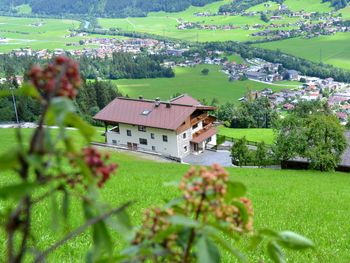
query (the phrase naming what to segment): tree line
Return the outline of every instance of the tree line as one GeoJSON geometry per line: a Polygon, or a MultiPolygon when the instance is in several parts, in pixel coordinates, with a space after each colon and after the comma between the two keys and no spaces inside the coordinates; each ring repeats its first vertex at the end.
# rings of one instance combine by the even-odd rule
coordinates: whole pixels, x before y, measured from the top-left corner
{"type": "MultiPolygon", "coordinates": [[[[77,109],[77,113],[85,120],[93,124],[99,124],[91,118],[111,101],[115,98],[122,95],[111,81],[101,81],[95,80],[91,81],[87,81],[83,79],[83,81],[77,97],[75,98],[74,103],[77,109]]],[[[31,97],[25,96],[15,96],[15,100],[18,116],[20,122],[32,122],[37,121],[41,113],[39,102],[31,97]]],[[[13,99],[10,95],[9,97],[0,97],[0,122],[16,121],[16,118],[14,108],[13,99]]],[[[7,81],[0,85],[0,91],[11,89],[15,91],[20,88],[17,82],[14,78],[9,78],[7,81]]]]}
{"type": "MultiPolygon", "coordinates": [[[[230,2],[232,3],[226,4],[220,7],[219,12],[224,13],[224,12],[237,13],[242,12],[256,5],[263,3],[269,2],[269,0],[238,0],[234,1],[230,2]]],[[[272,1],[280,4],[284,2],[284,0],[274,0],[272,1]]]]}
{"type": "MultiPolygon", "coordinates": [[[[78,58],[81,73],[85,78],[92,79],[96,78],[111,79],[116,79],[127,78],[125,79],[154,78],[165,77],[170,78],[175,76],[174,71],[170,68],[161,66],[161,64],[167,56],[159,55],[150,55],[142,54],[135,56],[129,53],[114,53],[111,58],[106,57],[102,58],[95,58],[86,56],[82,56],[78,58]]],[[[33,56],[22,56],[18,57],[10,55],[4,54],[0,56],[0,72],[4,72],[8,75],[21,75],[25,73],[27,68],[36,64],[44,64],[48,62],[48,59],[43,59],[33,56]]]]}
{"type": "Polygon", "coordinates": [[[137,17],[146,16],[150,12],[164,11],[169,12],[177,12],[185,10],[192,5],[195,6],[202,6],[219,0],[153,0],[151,1],[135,0],[130,1],[126,0],[107,0],[103,1],[93,0],[79,0],[75,1],[67,0],[56,1],[52,0],[3,0],[0,4],[0,10],[16,12],[15,6],[24,4],[28,4],[32,7],[32,12],[36,14],[51,15],[57,16],[58,15],[74,14],[83,15],[89,15],[101,17],[126,17],[130,16],[137,17]]]}

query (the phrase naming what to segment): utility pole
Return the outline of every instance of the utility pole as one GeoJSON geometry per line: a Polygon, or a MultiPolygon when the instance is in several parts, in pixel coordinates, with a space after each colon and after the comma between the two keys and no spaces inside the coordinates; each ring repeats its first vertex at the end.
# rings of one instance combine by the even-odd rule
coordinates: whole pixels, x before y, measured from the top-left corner
{"type": "Polygon", "coordinates": [[[12,97],[14,108],[16,119],[17,124],[19,124],[19,121],[17,109],[16,102],[13,90],[13,88],[11,88],[12,97]]]}

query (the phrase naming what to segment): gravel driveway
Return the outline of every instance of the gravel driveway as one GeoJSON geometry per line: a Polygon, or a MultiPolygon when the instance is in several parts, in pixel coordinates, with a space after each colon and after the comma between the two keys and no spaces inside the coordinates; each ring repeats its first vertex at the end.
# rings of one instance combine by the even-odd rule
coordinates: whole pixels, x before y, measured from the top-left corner
{"type": "Polygon", "coordinates": [[[192,165],[196,165],[209,166],[215,163],[219,164],[224,167],[231,167],[233,166],[231,162],[230,152],[228,151],[210,151],[208,150],[198,155],[191,154],[183,159],[183,163],[191,164],[192,165]]]}

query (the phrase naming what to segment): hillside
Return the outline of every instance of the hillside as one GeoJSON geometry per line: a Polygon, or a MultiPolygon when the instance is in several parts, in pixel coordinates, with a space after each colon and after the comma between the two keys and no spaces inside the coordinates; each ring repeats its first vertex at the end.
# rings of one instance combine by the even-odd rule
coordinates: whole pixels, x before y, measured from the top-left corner
{"type": "Polygon", "coordinates": [[[77,1],[63,0],[59,1],[49,0],[4,0],[0,5],[0,10],[11,11],[16,11],[16,7],[22,5],[29,5],[33,13],[38,14],[52,15],[79,14],[90,14],[88,15],[107,17],[105,16],[116,17],[139,16],[146,16],[148,12],[156,12],[161,11],[172,12],[176,12],[184,10],[190,6],[201,6],[218,0],[215,0],[157,0],[150,1],[136,0],[129,1],[127,0],[108,0],[104,1],[92,0],[77,1]]]}
{"type": "MultiPolygon", "coordinates": [[[[246,184],[248,188],[248,197],[252,199],[255,213],[254,223],[255,229],[269,228],[280,230],[290,229],[304,235],[315,241],[316,249],[295,253],[286,249],[288,262],[349,262],[350,258],[347,234],[350,230],[348,223],[348,212],[350,208],[350,194],[348,190],[349,179],[346,174],[336,173],[325,173],[310,171],[286,171],[263,169],[240,169],[230,168],[227,169],[233,178],[246,184]]],[[[146,208],[158,206],[164,204],[164,200],[173,198],[179,194],[178,189],[165,184],[177,180],[189,169],[188,165],[169,163],[159,163],[140,158],[126,153],[112,152],[111,157],[113,161],[119,163],[120,167],[117,173],[108,183],[102,192],[102,199],[109,204],[116,206],[130,200],[135,200],[129,211],[133,222],[138,225],[146,208]]],[[[41,249],[50,245],[62,237],[60,233],[52,229],[52,221],[47,215],[52,208],[52,203],[49,198],[47,201],[36,207],[33,223],[36,242],[41,249]]],[[[89,241],[89,233],[88,231],[61,247],[50,256],[47,261],[53,263],[58,257],[61,262],[79,262],[91,245],[89,241]]],[[[77,227],[81,222],[82,209],[77,202],[73,202],[69,210],[69,223],[72,228],[77,227]]],[[[4,152],[14,145],[15,132],[11,129],[0,129],[0,135],[3,139],[0,153],[4,152]]],[[[269,261],[259,256],[263,253],[261,248],[254,252],[249,252],[249,262],[269,261]]],[[[0,178],[0,183],[4,185],[14,182],[11,172],[6,172],[0,178]]],[[[118,251],[122,245],[118,235],[113,235],[113,243],[118,251]]],[[[6,248],[6,242],[0,242],[0,254],[4,255],[6,248]]],[[[239,248],[245,247],[247,241],[241,240],[236,242],[239,248]]],[[[223,262],[232,262],[228,255],[223,253],[223,262]]],[[[30,135],[31,129],[23,130],[26,139],[30,135]]],[[[3,240],[3,232],[0,232],[0,239],[3,240]]]]}

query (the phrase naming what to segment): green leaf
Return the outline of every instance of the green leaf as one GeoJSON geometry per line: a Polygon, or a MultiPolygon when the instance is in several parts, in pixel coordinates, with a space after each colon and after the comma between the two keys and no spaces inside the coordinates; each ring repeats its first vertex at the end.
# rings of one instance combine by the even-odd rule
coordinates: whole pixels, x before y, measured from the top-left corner
{"type": "Polygon", "coordinates": [[[259,233],[260,234],[266,236],[277,238],[279,238],[279,233],[273,230],[267,229],[262,229],[258,231],[259,233]]]}
{"type": "Polygon", "coordinates": [[[240,212],[241,217],[244,223],[247,223],[249,219],[249,216],[246,208],[244,204],[238,201],[233,201],[232,204],[238,208],[240,212]]]}
{"type": "Polygon", "coordinates": [[[175,225],[180,225],[182,226],[196,228],[200,226],[199,222],[190,218],[183,216],[180,215],[177,215],[169,217],[170,222],[175,225]]]}
{"type": "Polygon", "coordinates": [[[221,257],[220,252],[218,248],[215,243],[206,236],[202,235],[198,240],[195,245],[198,263],[217,263],[221,262],[221,257]]]}
{"type": "Polygon", "coordinates": [[[38,187],[38,185],[34,183],[21,183],[19,184],[11,185],[0,188],[0,199],[7,199],[11,198],[12,199],[17,200],[23,197],[24,196],[29,194],[38,187]]]}
{"type": "Polygon", "coordinates": [[[244,196],[246,192],[246,187],[243,183],[239,182],[229,181],[227,184],[227,192],[225,196],[225,200],[227,201],[231,201],[234,198],[238,198],[244,196]]]}
{"type": "Polygon", "coordinates": [[[26,84],[23,84],[19,90],[19,92],[22,96],[23,95],[38,99],[39,98],[41,97],[39,92],[38,91],[34,86],[26,84]]]}
{"type": "Polygon", "coordinates": [[[262,243],[263,239],[264,238],[260,235],[254,235],[251,237],[250,248],[254,250],[257,249],[258,246],[262,243]]]}
{"type": "Polygon", "coordinates": [[[275,241],[272,241],[268,243],[267,248],[268,253],[271,259],[276,263],[285,263],[285,257],[283,252],[279,246],[275,241]]]}
{"type": "Polygon", "coordinates": [[[17,149],[13,149],[9,151],[8,151],[4,154],[0,156],[0,171],[3,170],[15,169],[16,168],[19,166],[18,154],[18,150],[17,149]]]}
{"type": "MultiPolygon", "coordinates": [[[[242,253],[237,249],[232,246],[223,236],[223,235],[219,230],[214,227],[209,226],[205,226],[204,229],[212,239],[224,249],[226,250],[235,257],[240,261],[238,262],[247,262],[247,260],[243,253],[242,253]]],[[[228,229],[223,230],[219,229],[224,233],[230,232],[228,230],[228,229]]]]}
{"type": "Polygon", "coordinates": [[[130,240],[132,237],[133,232],[131,231],[133,230],[131,222],[129,216],[126,211],[125,209],[116,214],[116,219],[113,224],[118,232],[127,240],[130,240]]]}
{"type": "Polygon", "coordinates": [[[64,219],[67,219],[68,218],[69,208],[69,194],[67,190],[65,189],[63,189],[63,193],[62,206],[62,211],[64,219]]]}
{"type": "Polygon", "coordinates": [[[312,248],[314,247],[314,243],[309,239],[293,232],[289,231],[283,231],[278,233],[279,238],[280,238],[277,242],[284,247],[292,249],[303,249],[312,248]]]}
{"type": "Polygon", "coordinates": [[[90,141],[92,137],[95,133],[95,129],[90,125],[84,121],[75,113],[69,112],[71,113],[68,113],[65,119],[65,123],[66,125],[74,127],[78,129],[81,134],[82,135],[83,135],[86,140],[90,141]]]}
{"type": "Polygon", "coordinates": [[[94,248],[93,248],[95,259],[99,258],[106,252],[110,255],[112,254],[113,250],[113,245],[108,231],[106,225],[104,221],[101,221],[93,225],[93,234],[94,248]]]}

